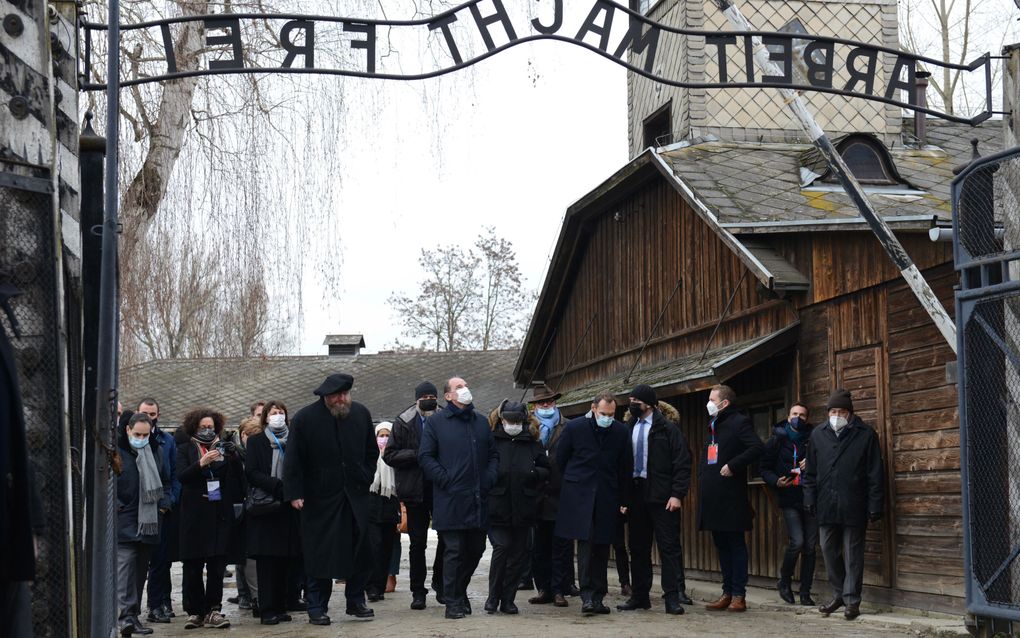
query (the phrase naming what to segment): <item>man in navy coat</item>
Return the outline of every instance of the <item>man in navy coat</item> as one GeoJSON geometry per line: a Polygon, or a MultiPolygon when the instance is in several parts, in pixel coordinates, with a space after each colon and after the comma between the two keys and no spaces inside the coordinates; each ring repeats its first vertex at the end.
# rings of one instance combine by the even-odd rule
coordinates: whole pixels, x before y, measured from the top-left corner
{"type": "Polygon", "coordinates": [[[567,423],[558,444],[556,462],[562,473],[562,488],[554,535],[562,538],[578,540],[578,566],[583,604],[582,611],[585,615],[611,613],[603,601],[608,589],[607,573],[609,550],[617,530],[617,514],[626,512],[629,480],[633,472],[633,454],[631,450],[631,438],[627,426],[615,419],[616,397],[610,392],[602,392],[593,400],[590,412],[567,423]]]}

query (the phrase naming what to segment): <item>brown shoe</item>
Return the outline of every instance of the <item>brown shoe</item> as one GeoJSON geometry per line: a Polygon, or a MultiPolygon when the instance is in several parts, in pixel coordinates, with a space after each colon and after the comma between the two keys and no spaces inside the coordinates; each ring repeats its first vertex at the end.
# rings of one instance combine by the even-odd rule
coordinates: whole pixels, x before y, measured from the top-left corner
{"type": "Polygon", "coordinates": [[[561,594],[558,593],[554,595],[553,605],[557,607],[568,607],[569,604],[565,597],[561,594]]]}
{"type": "Polygon", "coordinates": [[[538,594],[528,599],[528,603],[533,605],[542,604],[548,604],[554,602],[554,596],[550,593],[546,591],[539,590],[538,594]]]}
{"type": "Polygon", "coordinates": [[[734,612],[743,612],[747,610],[746,599],[742,596],[733,597],[731,602],[727,608],[727,611],[734,612]]]}
{"type": "Polygon", "coordinates": [[[834,598],[829,602],[819,607],[819,612],[826,616],[829,615],[844,605],[842,598],[834,598]]]}
{"type": "Polygon", "coordinates": [[[723,594],[718,600],[712,603],[705,605],[705,608],[710,611],[721,611],[727,609],[730,605],[733,597],[729,594],[723,594]]]}
{"type": "Polygon", "coordinates": [[[860,608],[858,604],[847,605],[844,612],[844,616],[846,620],[853,620],[860,616],[860,608]]]}

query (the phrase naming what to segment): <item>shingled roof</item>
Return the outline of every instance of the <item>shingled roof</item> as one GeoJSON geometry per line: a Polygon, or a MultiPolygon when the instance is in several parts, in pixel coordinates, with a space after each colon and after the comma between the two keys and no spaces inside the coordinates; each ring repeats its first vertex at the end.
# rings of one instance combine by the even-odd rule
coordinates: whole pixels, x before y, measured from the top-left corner
{"type": "MultiPolygon", "coordinates": [[[[714,140],[662,151],[659,155],[675,173],[717,217],[720,225],[734,233],[790,231],[790,223],[830,222],[841,219],[851,221],[861,219],[858,210],[838,184],[828,189],[803,188],[801,169],[815,148],[809,144],[727,142],[714,140]]],[[[928,123],[928,145],[922,149],[900,146],[888,150],[896,169],[905,181],[922,192],[910,195],[899,189],[883,195],[876,189],[868,196],[879,214],[897,227],[897,220],[928,228],[937,220],[951,220],[950,187],[953,167],[970,162],[972,151],[970,139],[978,139],[980,153],[986,155],[1000,150],[1002,143],[1001,122],[988,122],[978,127],[939,121],[928,123]]]]}
{"type": "Polygon", "coordinates": [[[207,406],[223,412],[232,425],[247,416],[249,407],[256,400],[281,399],[292,412],[317,399],[312,392],[330,373],[344,372],[354,376],[353,399],[367,405],[375,421],[391,420],[414,402],[413,389],[424,379],[431,380],[442,393],[442,384],[452,376],[462,376],[471,387],[479,409],[489,410],[505,397],[520,397],[522,391],[514,388],[512,373],[518,352],[514,350],[363,354],[356,356],[296,356],[241,359],[229,358],[155,360],[121,370],[121,396],[125,408],[134,408],[140,399],[151,396],[160,402],[160,425],[177,426],[189,408],[207,406]]]}

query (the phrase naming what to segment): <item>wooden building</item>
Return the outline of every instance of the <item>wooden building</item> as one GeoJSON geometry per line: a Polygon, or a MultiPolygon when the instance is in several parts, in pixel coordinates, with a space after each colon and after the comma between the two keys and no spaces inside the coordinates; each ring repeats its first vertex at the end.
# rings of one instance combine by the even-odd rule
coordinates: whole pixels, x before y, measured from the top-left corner
{"type": "MultiPolygon", "coordinates": [[[[682,430],[696,454],[707,436],[707,391],[718,382],[733,386],[763,440],[795,399],[807,402],[813,423],[823,421],[828,393],[838,386],[852,391],[856,412],[879,434],[887,477],[887,515],[867,531],[866,602],[960,612],[964,606],[957,390],[950,377],[956,358],[836,181],[769,92],[742,90],[743,99],[724,98],[701,91],[657,87],[637,76],[630,78],[631,161],[568,209],[532,322],[514,372],[518,384],[537,378],[563,392],[560,405],[568,415],[585,412],[597,390],[609,389],[622,398],[638,383],[647,383],[680,411],[682,430]]],[[[884,105],[855,105],[830,95],[810,98],[823,127],[836,132],[836,146],[951,315],[955,274],[950,243],[931,241],[929,230],[950,225],[949,185],[953,168],[972,159],[971,137],[984,155],[1001,148],[1001,121],[978,127],[929,122],[925,133],[884,105]]],[[[809,32],[895,44],[895,3],[878,0],[849,6],[838,2],[748,2],[758,28],[778,30],[794,15],[809,32]],[[846,10],[854,14],[864,35],[832,32],[846,10]]],[[[786,541],[782,519],[754,468],[750,473],[755,524],[749,538],[751,583],[774,586],[786,541]]],[[[710,4],[664,1],[639,4],[656,21],[697,28],[722,27],[710,4]]],[[[718,565],[710,535],[696,531],[693,514],[684,515],[682,533],[687,571],[717,579],[718,565]]],[[[712,61],[695,37],[662,60],[693,80],[713,77],[712,61]]],[[[683,510],[694,513],[697,475],[683,510]]],[[[817,590],[829,587],[822,575],[817,590]]]]}

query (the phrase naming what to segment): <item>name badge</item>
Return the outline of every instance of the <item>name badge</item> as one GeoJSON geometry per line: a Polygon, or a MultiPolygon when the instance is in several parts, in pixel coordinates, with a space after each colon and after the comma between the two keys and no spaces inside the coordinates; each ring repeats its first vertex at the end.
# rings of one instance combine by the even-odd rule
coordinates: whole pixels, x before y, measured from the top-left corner
{"type": "Polygon", "coordinates": [[[709,444],[707,451],[707,462],[709,465],[713,465],[717,464],[718,460],[718,445],[713,443],[714,444],[709,444]]]}
{"type": "Polygon", "coordinates": [[[801,471],[799,467],[795,467],[790,470],[790,474],[793,478],[793,485],[797,486],[801,485],[801,471]]]}
{"type": "Polygon", "coordinates": [[[216,480],[207,480],[207,496],[209,501],[220,501],[222,497],[220,487],[220,481],[216,480]]]}

